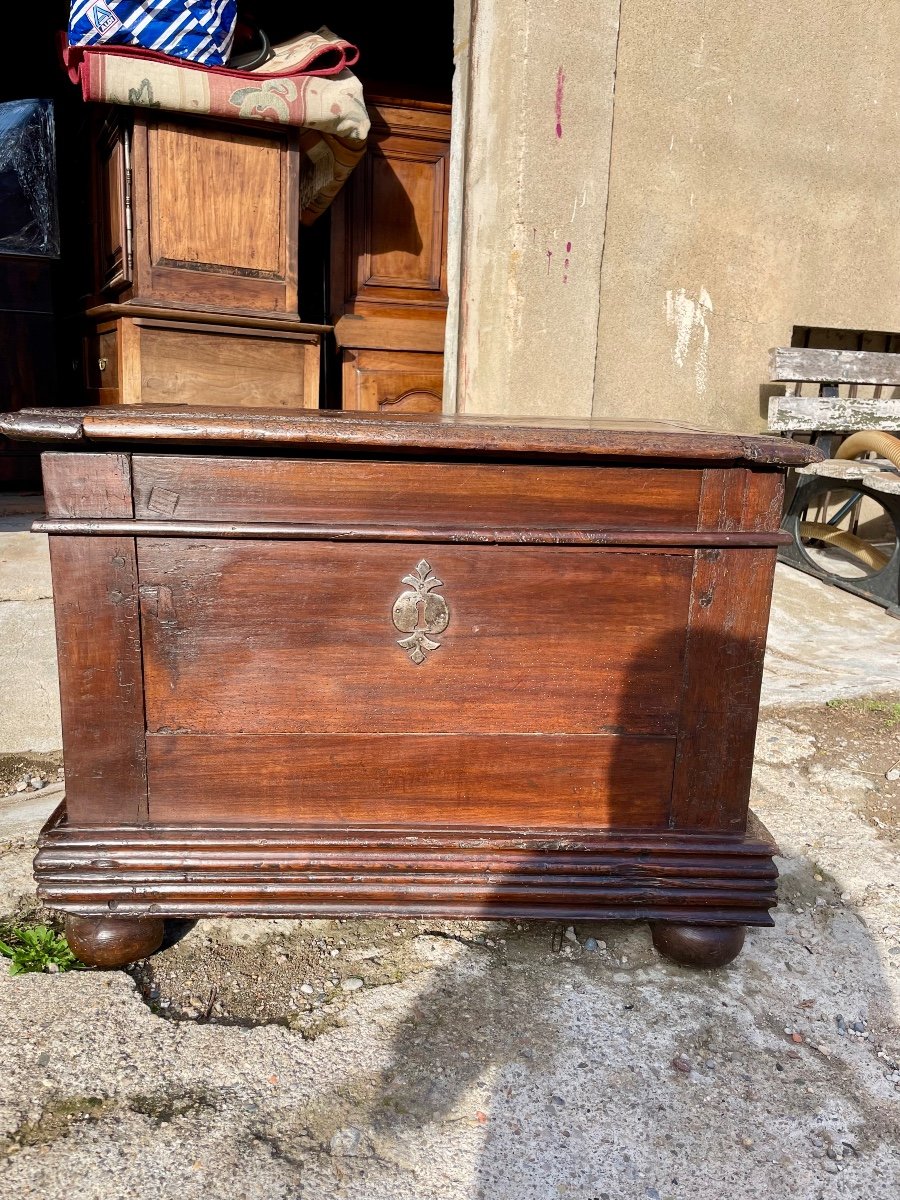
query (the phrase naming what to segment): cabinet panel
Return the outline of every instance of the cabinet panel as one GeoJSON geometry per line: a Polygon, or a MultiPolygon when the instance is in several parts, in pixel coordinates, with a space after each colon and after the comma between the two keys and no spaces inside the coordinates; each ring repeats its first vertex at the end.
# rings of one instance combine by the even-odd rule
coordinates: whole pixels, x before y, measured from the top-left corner
{"type": "Polygon", "coordinates": [[[272,280],[285,277],[284,249],[280,209],[284,190],[281,166],[283,139],[267,139],[255,131],[251,137],[227,130],[198,128],[162,121],[151,129],[149,144],[150,196],[150,250],[152,263],[172,266],[224,268],[272,280]]]}
{"type": "Polygon", "coordinates": [[[153,325],[148,322],[141,328],[141,403],[222,404],[261,407],[316,407],[318,402],[318,346],[311,342],[248,336],[243,333],[190,331],[153,325]]]}
{"type": "Polygon", "coordinates": [[[447,780],[453,780],[452,820],[477,828],[495,827],[652,829],[666,827],[674,743],[671,738],[484,736],[234,736],[216,737],[151,733],[147,739],[150,820],[161,823],[182,821],[187,794],[193,819],[219,825],[246,822],[317,824],[324,822],[446,825],[448,812],[447,780]]]}
{"type": "Polygon", "coordinates": [[[372,124],[368,151],[335,204],[332,267],[332,291],[335,319],[347,313],[410,317],[418,310],[442,312],[447,306],[446,257],[450,107],[439,105],[420,110],[413,106],[376,102],[370,105],[372,124]]]}
{"type": "Polygon", "coordinates": [[[296,315],[299,200],[299,131],[252,124],[245,129],[225,124],[139,112],[133,117],[131,204],[134,247],[134,287],[127,298],[131,303],[159,302],[181,308],[196,308],[246,314],[296,315]]]}
{"type": "Polygon", "coordinates": [[[696,530],[702,471],[651,467],[641,470],[640,487],[635,487],[632,468],[610,466],[597,473],[578,466],[407,462],[358,463],[317,458],[260,460],[234,456],[136,453],[132,459],[136,516],[153,519],[161,515],[152,498],[156,490],[178,497],[177,520],[253,521],[370,525],[384,518],[387,495],[391,525],[414,526],[503,528],[525,524],[536,529],[599,528],[610,530],[696,530]]]}
{"type": "Polygon", "coordinates": [[[431,299],[446,303],[446,293],[443,275],[444,203],[446,188],[446,148],[436,155],[430,147],[416,155],[407,146],[402,153],[392,152],[391,139],[386,139],[369,151],[368,172],[368,219],[365,228],[368,240],[360,260],[357,281],[358,292],[364,294],[370,289],[418,288],[436,293],[431,299]]]}
{"type": "Polygon", "coordinates": [[[440,412],[442,408],[443,354],[402,352],[375,350],[345,350],[343,357],[343,408],[386,412],[440,412]]]}

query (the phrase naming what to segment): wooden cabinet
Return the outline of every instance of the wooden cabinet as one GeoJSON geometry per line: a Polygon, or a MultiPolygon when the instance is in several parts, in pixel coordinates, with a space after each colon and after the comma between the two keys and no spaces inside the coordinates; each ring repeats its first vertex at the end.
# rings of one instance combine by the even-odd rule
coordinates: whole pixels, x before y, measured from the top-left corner
{"type": "Polygon", "coordinates": [[[434,103],[412,104],[375,99],[370,105],[372,125],[368,152],[336,202],[333,221],[332,302],[336,338],[342,354],[343,404],[344,408],[404,411],[440,411],[443,367],[442,354],[447,302],[447,268],[446,264],[450,106],[434,103]]]}
{"type": "Polygon", "coordinates": [[[66,762],[66,802],[42,834],[35,872],[42,901],[66,912],[73,949],[88,962],[114,965],[152,952],[162,935],[162,917],[378,915],[650,920],[658,948],[692,965],[722,965],[740,950],[746,925],[770,925],[776,879],[772,844],[747,810],[767,618],[786,466],[817,458],[816,450],[785,440],[588,422],[537,425],[486,418],[387,418],[374,414],[147,408],[18,413],[0,422],[11,436],[66,441],[66,450],[43,454],[48,519],[35,527],[50,535],[66,762]]]}
{"type": "Polygon", "coordinates": [[[100,111],[93,133],[93,285],[84,344],[84,381],[90,400],[105,404],[176,404],[314,407],[319,404],[321,326],[310,330],[298,317],[299,130],[255,122],[231,124],[152,110],[118,108],[100,111]]]}
{"type": "Polygon", "coordinates": [[[159,315],[132,315],[136,310],[120,305],[117,312],[94,322],[85,338],[84,368],[87,393],[94,404],[176,404],[265,406],[290,408],[317,407],[319,398],[319,333],[295,329],[256,328],[200,319],[202,314],[193,314],[193,320],[178,319],[160,310],[159,315]]]}
{"type": "Polygon", "coordinates": [[[94,137],[95,301],[113,298],[121,303],[154,304],[297,319],[297,265],[299,205],[299,131],[254,122],[235,125],[160,112],[120,108],[100,119],[94,137]]]}

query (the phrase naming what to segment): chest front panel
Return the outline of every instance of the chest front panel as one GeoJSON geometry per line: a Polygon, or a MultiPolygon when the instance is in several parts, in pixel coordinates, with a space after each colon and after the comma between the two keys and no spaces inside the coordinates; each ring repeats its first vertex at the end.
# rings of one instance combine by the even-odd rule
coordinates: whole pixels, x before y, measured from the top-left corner
{"type": "Polygon", "coordinates": [[[460,806],[476,824],[511,820],[521,804],[550,824],[609,820],[610,775],[632,758],[625,785],[614,790],[636,824],[665,820],[677,729],[692,565],[692,553],[557,547],[341,544],[217,539],[146,539],[138,542],[151,819],[170,817],[184,786],[215,820],[246,819],[248,805],[275,819],[326,820],[339,813],[354,820],[405,820],[427,803],[428,788],[452,782],[452,802],[433,809],[433,820],[451,820],[460,806]],[[265,778],[264,795],[222,785],[222,772],[265,778]],[[493,793],[482,771],[486,761],[499,782],[493,793]],[[287,792],[272,799],[274,781],[287,792]]]}

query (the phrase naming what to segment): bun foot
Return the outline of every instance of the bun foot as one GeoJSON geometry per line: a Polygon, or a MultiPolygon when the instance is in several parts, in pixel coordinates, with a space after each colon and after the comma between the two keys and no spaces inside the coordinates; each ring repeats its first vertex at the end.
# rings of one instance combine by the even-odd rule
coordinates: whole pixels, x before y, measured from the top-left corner
{"type": "Polygon", "coordinates": [[[704,968],[722,967],[733,960],[742,949],[745,938],[745,929],[744,925],[720,926],[709,926],[663,922],[652,922],[650,927],[654,946],[663,955],[683,965],[704,968]]]}
{"type": "Polygon", "coordinates": [[[148,956],[159,948],[164,936],[164,921],[160,918],[88,918],[67,914],[64,924],[65,935],[74,954],[85,964],[105,969],[121,967],[148,956]]]}

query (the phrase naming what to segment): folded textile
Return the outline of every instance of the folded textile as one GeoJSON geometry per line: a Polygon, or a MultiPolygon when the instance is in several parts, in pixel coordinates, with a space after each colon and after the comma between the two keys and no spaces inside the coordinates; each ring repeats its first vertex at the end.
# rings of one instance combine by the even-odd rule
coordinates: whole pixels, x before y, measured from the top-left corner
{"type": "Polygon", "coordinates": [[[327,209],[352,172],[365,150],[365,144],[334,136],[326,132],[309,130],[301,138],[300,185],[300,219],[302,224],[310,225],[327,209]]]}
{"type": "Polygon", "coordinates": [[[237,71],[222,67],[204,67],[146,50],[121,46],[98,48],[63,46],[63,59],[73,82],[80,83],[85,101],[146,107],[228,119],[260,120],[315,129],[352,142],[365,143],[370,124],[359,80],[346,68],[358,59],[358,48],[323,27],[315,33],[304,33],[273,49],[272,58],[250,71],[237,71]]]}

